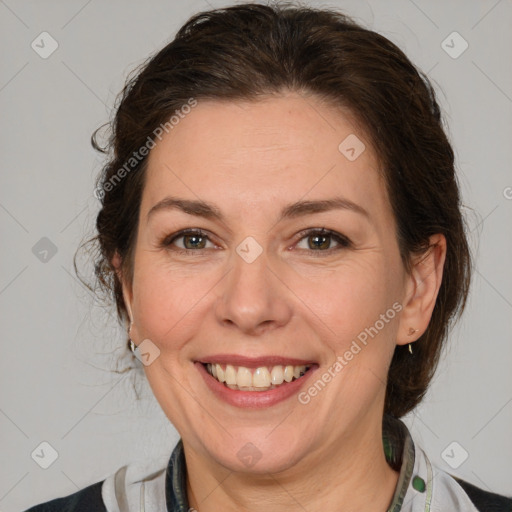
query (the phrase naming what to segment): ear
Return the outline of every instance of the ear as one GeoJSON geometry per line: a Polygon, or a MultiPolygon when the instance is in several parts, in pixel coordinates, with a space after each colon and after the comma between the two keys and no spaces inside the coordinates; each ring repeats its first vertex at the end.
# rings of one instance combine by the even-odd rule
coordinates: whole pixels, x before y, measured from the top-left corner
{"type": "Polygon", "coordinates": [[[133,297],[132,293],[131,284],[127,282],[123,273],[122,266],[122,259],[117,250],[115,253],[112,259],[112,265],[114,268],[117,276],[122,286],[122,290],[124,301],[125,306],[128,312],[130,322],[133,321],[132,306],[132,301],[133,297]]]}
{"type": "Polygon", "coordinates": [[[437,234],[430,237],[430,246],[426,253],[421,254],[414,258],[412,268],[406,280],[406,289],[397,337],[397,345],[405,345],[417,340],[427,330],[442,281],[444,264],[446,256],[446,240],[443,234],[437,234]],[[410,334],[411,329],[416,332],[410,334]]]}

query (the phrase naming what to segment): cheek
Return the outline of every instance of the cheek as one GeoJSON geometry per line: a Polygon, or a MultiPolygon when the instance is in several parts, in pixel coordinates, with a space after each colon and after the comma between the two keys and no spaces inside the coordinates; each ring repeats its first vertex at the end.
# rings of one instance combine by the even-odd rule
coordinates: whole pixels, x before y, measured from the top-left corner
{"type": "Polygon", "coordinates": [[[395,330],[400,306],[395,305],[400,297],[397,282],[397,272],[388,265],[386,272],[380,258],[376,257],[340,268],[331,273],[318,273],[297,279],[292,286],[303,302],[303,314],[323,332],[322,339],[336,355],[344,354],[354,340],[359,340],[361,347],[371,340],[376,340],[371,350],[364,350],[370,358],[370,351],[378,358],[392,350],[395,330]]]}
{"type": "Polygon", "coordinates": [[[197,315],[208,301],[209,291],[215,288],[215,283],[219,280],[215,273],[196,267],[194,269],[174,268],[163,258],[150,256],[138,258],[135,269],[133,283],[134,307],[140,336],[150,339],[159,345],[163,345],[169,340],[181,340],[186,334],[187,326],[198,324],[197,315]]]}

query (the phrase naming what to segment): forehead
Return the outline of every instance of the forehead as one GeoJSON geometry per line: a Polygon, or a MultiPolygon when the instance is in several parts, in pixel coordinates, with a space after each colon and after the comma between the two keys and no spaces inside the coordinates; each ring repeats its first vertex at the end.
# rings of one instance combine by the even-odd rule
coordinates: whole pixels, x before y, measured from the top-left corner
{"type": "Polygon", "coordinates": [[[168,194],[189,198],[215,202],[229,214],[229,209],[236,213],[250,206],[260,212],[281,208],[282,204],[303,198],[313,200],[341,194],[371,211],[386,208],[386,192],[380,176],[379,164],[366,136],[349,115],[312,97],[304,97],[292,93],[278,97],[272,96],[256,101],[201,101],[168,132],[150,153],[142,209],[146,211],[168,194]]]}

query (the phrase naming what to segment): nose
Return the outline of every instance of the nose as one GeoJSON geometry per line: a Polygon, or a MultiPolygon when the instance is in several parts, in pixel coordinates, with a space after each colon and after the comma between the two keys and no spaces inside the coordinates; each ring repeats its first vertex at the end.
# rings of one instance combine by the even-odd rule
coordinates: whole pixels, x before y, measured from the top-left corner
{"type": "Polygon", "coordinates": [[[216,304],[215,313],[218,321],[225,327],[237,329],[247,335],[260,335],[266,332],[286,325],[292,316],[292,304],[287,287],[283,283],[277,276],[277,272],[270,268],[268,259],[264,251],[257,259],[249,263],[236,253],[233,254],[231,270],[221,282],[221,292],[216,304]]]}

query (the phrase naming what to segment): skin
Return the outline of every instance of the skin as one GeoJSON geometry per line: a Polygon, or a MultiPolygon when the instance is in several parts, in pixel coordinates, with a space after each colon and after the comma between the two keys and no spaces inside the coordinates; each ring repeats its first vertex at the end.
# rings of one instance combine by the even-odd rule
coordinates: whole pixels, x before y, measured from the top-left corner
{"type": "Polygon", "coordinates": [[[440,285],[446,249],[443,235],[432,236],[433,249],[413,261],[412,271],[407,273],[399,254],[393,215],[375,154],[367,138],[347,113],[328,106],[313,96],[304,97],[292,92],[251,102],[202,101],[163,138],[150,153],[133,260],[133,281],[123,280],[119,256],[113,261],[123,282],[124,299],[133,321],[131,336],[136,344],[147,338],[159,348],[161,354],[144,370],[158,402],[183,439],[187,464],[189,505],[200,511],[259,511],[268,504],[274,512],[284,510],[333,511],[386,511],[394,493],[398,476],[385,462],[381,428],[387,371],[396,345],[410,343],[420,337],[428,325],[440,285]],[[397,301],[403,308],[308,404],[300,404],[296,396],[264,409],[241,409],[223,402],[211,393],[193,362],[209,355],[223,353],[250,356],[280,355],[317,361],[319,378],[346,351],[360,332],[372,325],[397,301]],[[368,211],[366,216],[349,209],[337,209],[280,220],[281,209],[295,201],[328,199],[340,195],[368,211]],[[148,213],[155,204],[169,196],[212,203],[223,213],[224,220],[208,219],[170,208],[148,213]],[[351,244],[346,248],[331,238],[319,250],[303,230],[323,227],[349,237],[351,244]],[[356,134],[367,148],[355,161],[349,161],[337,148],[349,134],[356,134]],[[249,235],[262,247],[262,253],[250,264],[238,255],[236,247],[249,235]],[[185,228],[204,230],[209,239],[179,238],[166,247],[160,241],[185,228]],[[248,468],[236,453],[250,441],[262,456],[256,464],[248,468]],[[180,254],[184,243],[196,248],[180,254]]]}

